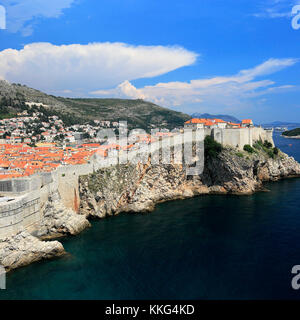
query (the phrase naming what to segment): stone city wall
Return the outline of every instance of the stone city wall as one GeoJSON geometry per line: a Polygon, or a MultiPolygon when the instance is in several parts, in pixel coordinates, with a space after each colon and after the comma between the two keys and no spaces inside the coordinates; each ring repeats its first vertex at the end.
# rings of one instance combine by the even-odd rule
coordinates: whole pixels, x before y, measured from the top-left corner
{"type": "MultiPolygon", "coordinates": [[[[140,149],[128,152],[110,153],[108,159],[95,155],[90,159],[89,163],[81,165],[75,165],[61,166],[51,173],[42,173],[27,177],[0,181],[0,238],[16,233],[22,229],[33,225],[39,222],[44,208],[50,194],[59,191],[64,206],[78,212],[80,202],[78,184],[79,180],[79,176],[87,175],[96,171],[101,168],[112,166],[118,164],[118,156],[122,158],[122,163],[129,161],[142,162],[146,163],[150,152],[153,154],[162,149],[167,160],[169,155],[168,148],[174,145],[176,153],[181,156],[177,160],[179,164],[182,159],[182,146],[184,140],[189,143],[195,140],[196,131],[186,139],[181,134],[165,138],[153,143],[149,146],[145,145],[140,147],[140,149]]],[[[241,149],[246,144],[253,145],[254,141],[261,140],[267,140],[274,144],[272,137],[272,131],[259,128],[227,129],[216,129],[199,129],[197,133],[203,139],[205,135],[210,135],[217,141],[223,145],[227,145],[241,149]]]]}

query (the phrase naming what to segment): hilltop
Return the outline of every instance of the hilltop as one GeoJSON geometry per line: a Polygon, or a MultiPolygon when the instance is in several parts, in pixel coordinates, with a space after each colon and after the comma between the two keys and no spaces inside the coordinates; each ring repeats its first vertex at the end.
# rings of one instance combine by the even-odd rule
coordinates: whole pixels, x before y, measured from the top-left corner
{"type": "Polygon", "coordinates": [[[67,119],[74,124],[88,122],[92,120],[122,121],[127,121],[129,128],[135,127],[149,130],[152,128],[167,128],[169,129],[180,126],[191,117],[186,114],[161,107],[153,103],[142,100],[112,99],[66,98],[49,95],[24,85],[16,84],[11,84],[6,81],[0,80],[0,115],[2,118],[12,116],[20,111],[24,109],[25,102],[41,104],[51,112],[51,114],[60,116],[63,119],[67,119]]]}
{"type": "Polygon", "coordinates": [[[235,117],[233,116],[221,114],[217,115],[214,115],[206,113],[203,114],[199,113],[193,113],[191,116],[194,118],[212,119],[219,119],[223,120],[227,122],[240,123],[241,121],[235,117]]]}
{"type": "Polygon", "coordinates": [[[276,121],[266,124],[262,124],[263,127],[286,127],[291,129],[293,128],[300,127],[300,123],[285,122],[281,121],[276,121]]]}

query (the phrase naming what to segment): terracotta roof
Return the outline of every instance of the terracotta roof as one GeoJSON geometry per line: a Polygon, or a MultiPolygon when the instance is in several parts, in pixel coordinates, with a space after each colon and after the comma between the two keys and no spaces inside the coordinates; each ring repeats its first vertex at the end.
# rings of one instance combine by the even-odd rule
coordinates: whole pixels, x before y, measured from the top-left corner
{"type": "Polygon", "coordinates": [[[242,124],[252,124],[253,123],[251,119],[244,119],[243,121],[242,119],[242,124]]]}

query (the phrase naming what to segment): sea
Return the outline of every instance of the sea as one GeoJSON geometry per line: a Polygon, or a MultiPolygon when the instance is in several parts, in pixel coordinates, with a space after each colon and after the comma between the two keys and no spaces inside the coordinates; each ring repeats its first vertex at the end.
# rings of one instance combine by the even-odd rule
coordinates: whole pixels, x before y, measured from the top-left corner
{"type": "MultiPolygon", "coordinates": [[[[205,195],[190,199],[159,204],[153,212],[145,214],[124,214],[101,220],[92,220],[92,227],[78,235],[60,239],[69,254],[53,260],[38,262],[11,272],[7,274],[6,290],[0,290],[0,299],[206,299],[243,299],[300,299],[300,290],[294,290],[291,284],[293,278],[292,267],[300,264],[300,178],[292,178],[276,182],[265,184],[268,191],[245,196],[223,195],[205,195]]],[[[283,138],[276,131],[274,141],[279,148],[300,161],[300,140],[283,138]]]]}

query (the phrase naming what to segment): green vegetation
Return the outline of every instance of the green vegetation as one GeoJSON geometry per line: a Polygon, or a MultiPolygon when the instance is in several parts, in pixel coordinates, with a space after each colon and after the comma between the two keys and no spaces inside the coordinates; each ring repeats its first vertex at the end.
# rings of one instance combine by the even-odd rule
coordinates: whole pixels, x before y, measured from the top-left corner
{"type": "Polygon", "coordinates": [[[144,101],[140,99],[135,100],[117,99],[74,99],[58,97],[57,100],[65,105],[69,111],[71,111],[73,115],[81,118],[88,122],[94,119],[96,120],[121,121],[127,121],[129,129],[134,128],[140,128],[149,131],[154,127],[161,128],[167,128],[171,129],[175,127],[182,126],[183,123],[191,117],[188,115],[161,107],[149,102],[144,101]]]}
{"type": "Polygon", "coordinates": [[[271,143],[267,141],[261,142],[263,141],[258,141],[254,144],[254,148],[260,151],[262,151],[266,153],[270,158],[274,158],[279,155],[280,150],[276,147],[273,147],[272,143],[271,143]]]}
{"type": "Polygon", "coordinates": [[[265,141],[263,145],[264,147],[268,149],[272,148],[273,145],[271,145],[273,144],[267,141],[265,141]]]}
{"type": "MultiPolygon", "coordinates": [[[[184,122],[191,118],[189,115],[158,106],[156,104],[139,99],[135,100],[123,99],[77,99],[52,96],[26,86],[15,84],[11,84],[0,80],[0,106],[7,107],[9,106],[10,110],[3,110],[3,114],[6,118],[10,113],[15,114],[25,110],[33,112],[39,108],[44,115],[45,121],[47,117],[55,115],[62,119],[65,125],[68,126],[75,124],[91,123],[92,120],[105,120],[113,122],[123,121],[127,121],[129,129],[140,128],[149,132],[154,128],[165,128],[172,129],[176,127],[182,126],[184,122]],[[32,102],[45,104],[45,106],[29,108],[24,102],[32,102]]],[[[0,111],[0,119],[1,117],[1,109],[0,111]]]]}
{"type": "Polygon", "coordinates": [[[204,141],[205,155],[207,157],[215,158],[222,150],[222,145],[214,140],[211,136],[206,136],[204,141]]]}
{"type": "Polygon", "coordinates": [[[238,157],[243,158],[244,156],[244,154],[240,152],[237,152],[236,154],[238,157]]]}
{"type": "Polygon", "coordinates": [[[258,150],[262,150],[263,148],[263,143],[260,141],[258,141],[254,143],[253,147],[258,150]]]}
{"type": "Polygon", "coordinates": [[[57,116],[63,121],[66,126],[77,124],[92,123],[92,120],[105,120],[113,122],[123,121],[127,121],[129,129],[140,128],[145,130],[150,133],[151,129],[156,128],[163,128],[172,129],[176,127],[182,126],[184,122],[191,118],[189,115],[161,107],[153,103],[138,99],[134,100],[124,99],[78,99],[59,97],[47,94],[20,84],[11,84],[0,80],[0,117],[12,117],[18,113],[26,110],[29,112],[39,111],[43,113],[45,122],[47,117],[52,116],[57,116]],[[30,102],[41,103],[46,106],[36,106],[28,107],[24,102],[30,102]],[[1,111],[1,106],[5,108],[1,111]]]}
{"type": "Polygon", "coordinates": [[[243,147],[244,151],[247,151],[249,153],[253,153],[256,151],[248,144],[244,145],[244,149],[243,147]]]}
{"type": "Polygon", "coordinates": [[[289,137],[300,136],[300,128],[297,128],[295,129],[283,132],[282,135],[285,136],[289,137]]]}

